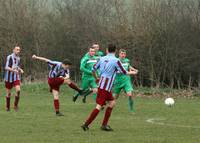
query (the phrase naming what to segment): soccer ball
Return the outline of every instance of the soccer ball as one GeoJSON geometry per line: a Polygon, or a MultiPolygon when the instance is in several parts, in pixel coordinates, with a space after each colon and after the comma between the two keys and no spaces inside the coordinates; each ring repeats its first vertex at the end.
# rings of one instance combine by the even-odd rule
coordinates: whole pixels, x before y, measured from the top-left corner
{"type": "Polygon", "coordinates": [[[165,105],[170,106],[170,107],[174,105],[175,103],[174,99],[172,98],[166,98],[165,101],[165,105]]]}

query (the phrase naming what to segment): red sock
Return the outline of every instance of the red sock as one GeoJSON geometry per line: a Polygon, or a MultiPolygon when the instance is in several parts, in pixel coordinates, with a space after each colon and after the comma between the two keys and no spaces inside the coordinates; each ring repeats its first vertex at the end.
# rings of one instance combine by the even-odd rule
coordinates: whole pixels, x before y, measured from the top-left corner
{"type": "Polygon", "coordinates": [[[6,95],[6,109],[9,110],[10,110],[10,97],[7,97],[6,95]]]}
{"type": "Polygon", "coordinates": [[[80,88],[75,84],[72,82],[71,82],[68,86],[73,89],[79,92],[80,92],[80,88]]]}
{"type": "Polygon", "coordinates": [[[112,108],[111,107],[107,107],[104,117],[104,119],[102,125],[106,126],[110,117],[112,110],[112,108]]]}
{"type": "Polygon", "coordinates": [[[14,107],[17,107],[18,105],[19,100],[20,96],[15,96],[14,107]]]}
{"type": "Polygon", "coordinates": [[[17,95],[15,97],[14,106],[15,108],[19,105],[18,104],[20,97],[20,91],[17,91],[17,95]]]}
{"type": "Polygon", "coordinates": [[[87,125],[91,124],[91,122],[95,119],[99,112],[99,110],[95,108],[92,112],[89,117],[85,123],[85,125],[89,126],[87,125]]]}
{"type": "Polygon", "coordinates": [[[54,108],[56,112],[59,112],[59,100],[58,99],[54,99],[54,108]]]}

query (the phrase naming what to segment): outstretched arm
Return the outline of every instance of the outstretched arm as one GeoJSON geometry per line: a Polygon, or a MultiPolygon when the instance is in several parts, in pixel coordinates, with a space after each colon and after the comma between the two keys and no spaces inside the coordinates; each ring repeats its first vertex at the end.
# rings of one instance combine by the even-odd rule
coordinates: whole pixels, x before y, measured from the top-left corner
{"type": "Polygon", "coordinates": [[[136,71],[134,72],[138,73],[138,70],[131,66],[129,68],[130,71],[136,71]]]}
{"type": "Polygon", "coordinates": [[[133,75],[137,74],[137,71],[131,71],[133,70],[127,71],[126,71],[119,60],[118,59],[116,66],[117,70],[121,73],[127,75],[133,75]]]}
{"type": "Polygon", "coordinates": [[[49,62],[50,60],[46,58],[37,56],[35,55],[33,55],[32,58],[36,60],[44,61],[45,62],[49,62]]]}

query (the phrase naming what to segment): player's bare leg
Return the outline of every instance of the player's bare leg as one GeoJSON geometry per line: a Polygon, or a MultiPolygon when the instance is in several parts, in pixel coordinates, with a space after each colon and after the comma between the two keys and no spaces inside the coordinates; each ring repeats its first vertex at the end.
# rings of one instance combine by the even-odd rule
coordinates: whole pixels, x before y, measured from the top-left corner
{"type": "Polygon", "coordinates": [[[17,111],[18,109],[18,105],[20,97],[20,92],[21,90],[20,85],[16,85],[15,88],[16,92],[14,104],[14,110],[17,111]]]}
{"type": "Polygon", "coordinates": [[[57,116],[64,116],[62,115],[64,114],[60,113],[59,108],[60,104],[59,106],[59,92],[58,91],[53,89],[52,92],[54,100],[54,108],[57,116]]]}
{"type": "Polygon", "coordinates": [[[6,88],[6,111],[10,111],[10,102],[11,94],[11,90],[6,88]]]}

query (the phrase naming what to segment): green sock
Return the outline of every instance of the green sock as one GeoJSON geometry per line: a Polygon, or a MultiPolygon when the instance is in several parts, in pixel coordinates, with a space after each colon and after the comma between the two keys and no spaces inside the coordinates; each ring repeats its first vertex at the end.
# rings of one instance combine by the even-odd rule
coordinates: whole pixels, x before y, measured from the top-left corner
{"type": "Polygon", "coordinates": [[[80,96],[80,94],[78,92],[73,96],[76,97],[80,96]]]}
{"type": "Polygon", "coordinates": [[[128,101],[129,109],[131,112],[135,112],[134,106],[134,102],[132,98],[133,97],[128,97],[128,101]]]}
{"type": "Polygon", "coordinates": [[[88,89],[86,93],[83,95],[86,96],[90,95],[93,91],[89,89],[88,89]]]}

